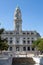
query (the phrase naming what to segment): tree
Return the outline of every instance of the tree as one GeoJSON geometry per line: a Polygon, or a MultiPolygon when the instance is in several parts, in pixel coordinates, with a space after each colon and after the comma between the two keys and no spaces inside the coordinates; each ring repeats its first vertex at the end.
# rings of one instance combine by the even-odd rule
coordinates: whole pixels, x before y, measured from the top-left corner
{"type": "Polygon", "coordinates": [[[33,48],[37,47],[41,40],[42,39],[38,39],[36,40],[32,43],[32,47],[35,47],[33,48]]]}
{"type": "Polygon", "coordinates": [[[3,32],[4,32],[4,29],[0,29],[0,49],[1,53],[3,50],[7,50],[9,46],[8,47],[7,40],[1,37],[3,32]]]}
{"type": "Polygon", "coordinates": [[[38,45],[38,50],[43,51],[43,41],[41,41],[38,45]]]}
{"type": "Polygon", "coordinates": [[[41,52],[43,51],[43,38],[42,38],[35,40],[32,45],[33,48],[37,48],[35,49],[41,52]]]}

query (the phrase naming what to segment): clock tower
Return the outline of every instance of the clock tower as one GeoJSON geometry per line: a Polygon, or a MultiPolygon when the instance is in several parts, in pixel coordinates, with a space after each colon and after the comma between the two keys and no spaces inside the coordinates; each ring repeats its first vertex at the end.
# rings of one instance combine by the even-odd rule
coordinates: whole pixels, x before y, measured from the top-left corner
{"type": "Polygon", "coordinates": [[[19,32],[22,31],[22,20],[21,11],[19,7],[16,7],[15,11],[14,16],[15,27],[15,31],[19,32]]]}

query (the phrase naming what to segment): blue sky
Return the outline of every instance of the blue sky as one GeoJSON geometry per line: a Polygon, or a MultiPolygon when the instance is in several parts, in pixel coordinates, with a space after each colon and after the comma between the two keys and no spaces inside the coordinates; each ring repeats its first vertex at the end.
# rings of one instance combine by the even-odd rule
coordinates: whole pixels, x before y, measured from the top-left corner
{"type": "Polygon", "coordinates": [[[22,29],[25,30],[33,30],[34,31],[35,30],[40,33],[40,34],[43,38],[43,0],[0,0],[0,24],[1,22],[0,28],[4,28],[6,30],[14,30],[14,12],[17,5],[20,7],[22,14],[22,29]]]}

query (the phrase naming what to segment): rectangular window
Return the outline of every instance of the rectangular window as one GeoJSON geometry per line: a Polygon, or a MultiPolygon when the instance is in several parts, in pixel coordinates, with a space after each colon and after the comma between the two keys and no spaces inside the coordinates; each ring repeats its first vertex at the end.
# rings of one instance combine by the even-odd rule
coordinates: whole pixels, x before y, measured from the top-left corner
{"type": "Polygon", "coordinates": [[[30,51],[30,47],[26,48],[29,50],[27,51],[30,51]]]}
{"type": "Polygon", "coordinates": [[[26,47],[23,47],[23,51],[26,51],[26,47]]]}
{"type": "Polygon", "coordinates": [[[34,42],[32,39],[32,44],[34,42]]]}
{"type": "Polygon", "coordinates": [[[34,48],[32,48],[32,51],[34,51],[34,48]]]}
{"type": "Polygon", "coordinates": [[[12,40],[10,40],[10,43],[12,43],[12,40]]]}
{"type": "Polygon", "coordinates": [[[26,39],[31,39],[29,37],[26,39]]]}
{"type": "Polygon", "coordinates": [[[19,41],[20,38],[16,38],[16,42],[18,45],[19,41]]]}
{"type": "Polygon", "coordinates": [[[23,44],[27,43],[25,42],[27,41],[23,40],[23,44]]]}
{"type": "Polygon", "coordinates": [[[18,39],[16,42],[19,43],[18,39]]]}
{"type": "Polygon", "coordinates": [[[29,44],[30,42],[28,39],[27,43],[29,44]]]}
{"type": "Polygon", "coordinates": [[[9,38],[12,39],[12,37],[9,38]]]}
{"type": "Polygon", "coordinates": [[[10,47],[10,51],[12,51],[12,47],[10,47]]]}

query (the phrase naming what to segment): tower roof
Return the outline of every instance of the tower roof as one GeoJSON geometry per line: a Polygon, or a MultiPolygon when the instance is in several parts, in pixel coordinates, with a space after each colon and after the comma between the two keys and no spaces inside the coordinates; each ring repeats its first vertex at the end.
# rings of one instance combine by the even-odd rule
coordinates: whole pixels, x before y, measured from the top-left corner
{"type": "Polygon", "coordinates": [[[21,20],[21,11],[18,5],[15,10],[14,16],[14,20],[15,19],[21,20]]]}

